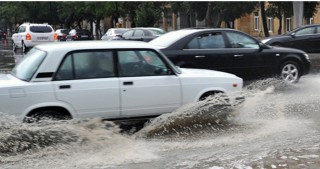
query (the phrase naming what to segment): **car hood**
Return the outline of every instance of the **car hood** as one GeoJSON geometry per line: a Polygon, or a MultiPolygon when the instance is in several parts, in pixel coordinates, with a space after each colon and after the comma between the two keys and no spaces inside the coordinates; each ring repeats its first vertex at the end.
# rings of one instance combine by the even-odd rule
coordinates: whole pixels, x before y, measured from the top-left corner
{"type": "Polygon", "coordinates": [[[27,83],[27,82],[22,81],[9,74],[0,74],[0,87],[9,87],[20,86],[27,83]]]}
{"type": "Polygon", "coordinates": [[[236,76],[236,75],[219,71],[212,70],[200,69],[181,68],[180,69],[182,73],[182,76],[187,76],[202,77],[200,76],[207,77],[220,77],[233,78],[237,78],[242,79],[236,76]]]}
{"type": "Polygon", "coordinates": [[[275,51],[273,52],[286,53],[296,53],[305,54],[305,52],[301,50],[293,48],[285,47],[271,46],[270,46],[271,48],[270,49],[275,51]]]}

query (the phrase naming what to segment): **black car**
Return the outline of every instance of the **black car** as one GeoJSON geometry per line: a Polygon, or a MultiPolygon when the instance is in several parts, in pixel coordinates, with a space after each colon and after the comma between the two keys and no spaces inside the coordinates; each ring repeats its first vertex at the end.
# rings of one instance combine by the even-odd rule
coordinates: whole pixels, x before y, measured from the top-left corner
{"type": "Polygon", "coordinates": [[[119,37],[114,39],[115,40],[128,40],[143,41],[148,42],[166,33],[165,31],[159,28],[153,28],[149,27],[151,28],[132,28],[125,32],[121,35],[117,36],[119,37]]]}
{"type": "Polygon", "coordinates": [[[89,30],[83,29],[72,29],[69,33],[66,38],[68,38],[65,40],[69,41],[84,40],[93,40],[93,36],[91,32],[89,30]]]}
{"type": "Polygon", "coordinates": [[[320,53],[320,24],[310,24],[312,25],[307,25],[299,27],[285,34],[276,36],[269,37],[262,40],[262,42],[268,45],[276,46],[289,47],[293,48],[300,49],[308,53],[320,53]]]}
{"type": "Polygon", "coordinates": [[[218,70],[226,72],[232,73],[246,80],[251,79],[256,79],[272,75],[279,75],[288,82],[297,82],[301,76],[308,73],[310,68],[310,62],[309,57],[305,52],[296,49],[286,48],[272,47],[264,44],[247,34],[233,29],[182,29],[184,30],[173,31],[159,37],[149,42],[151,44],[156,46],[176,65],[181,67],[198,68],[218,70]]]}
{"type": "Polygon", "coordinates": [[[58,29],[54,32],[57,34],[59,42],[60,41],[66,41],[66,38],[70,31],[70,29],[58,29]]]}

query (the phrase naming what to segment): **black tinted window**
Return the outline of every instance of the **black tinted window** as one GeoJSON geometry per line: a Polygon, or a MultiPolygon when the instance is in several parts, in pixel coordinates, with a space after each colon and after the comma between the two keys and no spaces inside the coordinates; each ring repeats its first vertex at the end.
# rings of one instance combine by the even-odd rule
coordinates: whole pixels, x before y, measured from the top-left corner
{"type": "Polygon", "coordinates": [[[53,31],[51,27],[47,26],[30,26],[30,31],[36,33],[49,33],[53,31]]]}
{"type": "Polygon", "coordinates": [[[225,43],[223,37],[221,33],[210,33],[208,34],[204,34],[194,38],[188,43],[186,48],[189,49],[208,49],[221,48],[225,48],[225,43]]]}

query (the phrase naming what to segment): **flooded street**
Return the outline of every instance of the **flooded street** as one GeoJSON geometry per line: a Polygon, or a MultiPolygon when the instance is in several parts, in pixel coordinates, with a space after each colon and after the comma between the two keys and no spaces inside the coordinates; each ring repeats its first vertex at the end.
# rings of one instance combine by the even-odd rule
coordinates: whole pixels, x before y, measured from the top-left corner
{"type": "MultiPolygon", "coordinates": [[[[258,81],[248,82],[244,89],[246,101],[240,104],[228,106],[221,105],[218,98],[213,98],[202,102],[186,105],[171,113],[163,115],[153,120],[137,132],[129,134],[120,130],[118,126],[111,122],[94,119],[87,121],[74,120],[66,122],[54,122],[50,121],[34,124],[27,124],[16,121],[14,117],[3,115],[0,121],[0,169],[19,169],[23,168],[42,169],[129,169],[148,169],[152,168],[161,169],[258,169],[262,168],[271,169],[275,168],[286,169],[315,169],[320,168],[320,77],[316,70],[310,74],[302,77],[298,84],[288,85],[274,79],[269,79],[258,81]]],[[[0,51],[0,71],[5,73],[11,69],[13,65],[24,57],[20,52],[13,55],[9,47],[0,51]]]]}

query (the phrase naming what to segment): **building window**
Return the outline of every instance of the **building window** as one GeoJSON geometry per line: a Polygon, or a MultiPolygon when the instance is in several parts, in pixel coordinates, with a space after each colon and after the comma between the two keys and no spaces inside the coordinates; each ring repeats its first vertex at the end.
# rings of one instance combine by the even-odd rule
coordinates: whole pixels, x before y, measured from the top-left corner
{"type": "Polygon", "coordinates": [[[273,32],[273,18],[269,17],[267,21],[268,25],[268,30],[269,32],[273,32]]]}
{"type": "Polygon", "coordinates": [[[306,24],[313,24],[313,18],[306,18],[306,24]]]}
{"type": "Polygon", "coordinates": [[[254,15],[254,29],[255,31],[259,31],[259,17],[258,12],[255,12],[254,15]]]}
{"type": "Polygon", "coordinates": [[[288,32],[292,30],[292,18],[286,18],[286,31],[288,32]]]}

